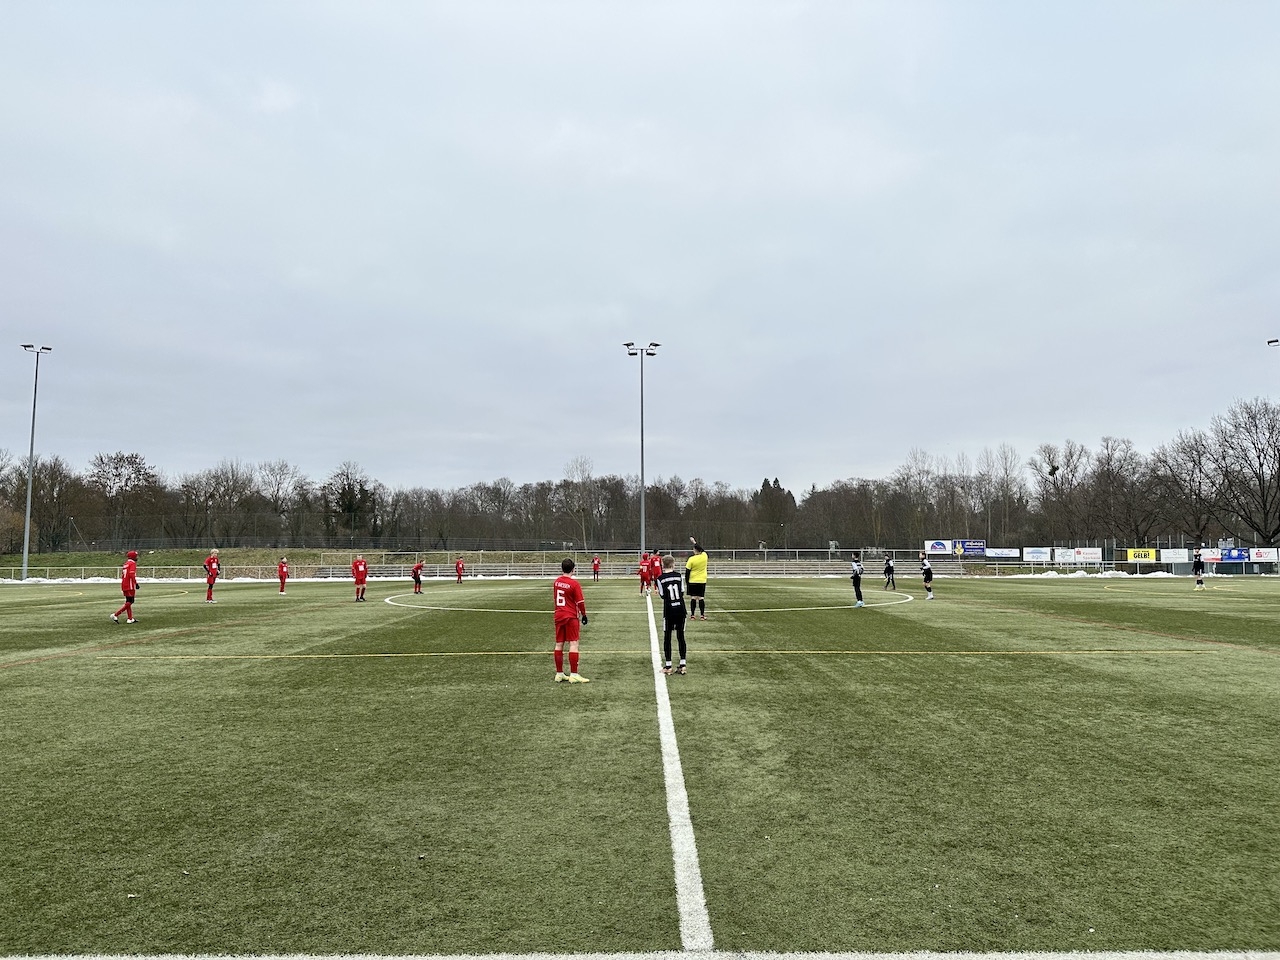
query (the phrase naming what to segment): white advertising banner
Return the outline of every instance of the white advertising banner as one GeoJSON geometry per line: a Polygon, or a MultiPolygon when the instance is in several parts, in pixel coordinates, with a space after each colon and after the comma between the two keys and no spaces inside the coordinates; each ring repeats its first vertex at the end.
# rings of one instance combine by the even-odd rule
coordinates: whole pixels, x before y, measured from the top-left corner
{"type": "Polygon", "coordinates": [[[995,559],[1020,559],[1021,551],[1017,548],[999,548],[987,547],[985,550],[985,557],[995,559]]]}
{"type": "Polygon", "coordinates": [[[1052,562],[1053,554],[1053,548],[1049,547],[1028,546],[1022,548],[1023,560],[1029,563],[1042,563],[1047,564],[1052,562]]]}
{"type": "Polygon", "coordinates": [[[1221,562],[1221,555],[1222,551],[1218,548],[1202,548],[1200,552],[1202,560],[1207,563],[1216,563],[1221,562]]]}
{"type": "Polygon", "coordinates": [[[1061,565],[1072,565],[1101,564],[1103,551],[1101,547],[1067,548],[1060,548],[1054,547],[1054,563],[1061,565]]]}
{"type": "Polygon", "coordinates": [[[1185,548],[1162,548],[1159,552],[1159,558],[1161,563],[1186,563],[1190,561],[1190,551],[1185,548]]]}
{"type": "Polygon", "coordinates": [[[943,554],[950,555],[953,550],[953,541],[950,539],[935,539],[924,542],[924,551],[928,554],[943,554]]]}
{"type": "Polygon", "coordinates": [[[1277,559],[1277,548],[1250,548],[1250,560],[1257,562],[1275,562],[1277,559]]]}

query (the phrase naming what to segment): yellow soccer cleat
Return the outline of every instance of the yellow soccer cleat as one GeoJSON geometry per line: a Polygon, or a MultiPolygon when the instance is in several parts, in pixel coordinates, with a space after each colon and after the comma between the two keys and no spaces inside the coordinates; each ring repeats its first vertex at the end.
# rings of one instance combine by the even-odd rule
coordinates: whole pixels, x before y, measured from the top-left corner
{"type": "Polygon", "coordinates": [[[569,682],[574,683],[590,683],[589,679],[582,676],[576,673],[571,673],[568,678],[569,682]]]}
{"type": "Polygon", "coordinates": [[[570,680],[570,676],[567,674],[561,672],[557,672],[554,679],[555,683],[565,682],[570,680]]]}

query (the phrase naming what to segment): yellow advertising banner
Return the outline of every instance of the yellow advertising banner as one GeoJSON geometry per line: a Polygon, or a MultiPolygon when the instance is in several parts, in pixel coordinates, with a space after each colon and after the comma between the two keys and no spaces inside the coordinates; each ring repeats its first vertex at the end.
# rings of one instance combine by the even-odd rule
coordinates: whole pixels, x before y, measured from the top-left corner
{"type": "Polygon", "coordinates": [[[1157,548],[1138,548],[1128,550],[1128,558],[1129,562],[1157,562],[1157,548]]]}

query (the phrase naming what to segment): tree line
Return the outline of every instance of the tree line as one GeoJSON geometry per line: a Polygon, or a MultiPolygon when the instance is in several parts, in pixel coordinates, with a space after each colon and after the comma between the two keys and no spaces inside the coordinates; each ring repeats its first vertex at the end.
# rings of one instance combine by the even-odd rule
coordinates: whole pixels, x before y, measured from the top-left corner
{"type": "MultiPolygon", "coordinates": [[[[1072,440],[1042,444],[1026,459],[1009,444],[947,459],[915,448],[888,478],[840,480],[796,494],[767,477],[757,489],[735,489],[722,482],[660,478],[645,485],[647,544],[659,547],[682,544],[691,532],[715,549],[827,549],[832,540],[848,548],[910,548],[934,537],[986,539],[993,546],[1098,544],[1203,544],[1230,537],[1241,543],[1269,544],[1280,538],[1280,406],[1262,399],[1236,401],[1204,430],[1189,429],[1147,454],[1125,439],[1105,436],[1094,449],[1072,440]]],[[[169,479],[137,452],[98,453],[82,471],[57,456],[36,456],[33,467],[32,552],[139,547],[255,546],[393,549],[631,549],[639,544],[639,482],[637,476],[595,475],[591,460],[580,456],[566,465],[563,478],[517,485],[506,477],[454,489],[388,487],[348,460],[322,480],[311,478],[283,459],[251,464],[229,459],[207,469],[169,479]]],[[[28,462],[0,449],[0,552],[15,553],[22,549],[28,462]]]]}

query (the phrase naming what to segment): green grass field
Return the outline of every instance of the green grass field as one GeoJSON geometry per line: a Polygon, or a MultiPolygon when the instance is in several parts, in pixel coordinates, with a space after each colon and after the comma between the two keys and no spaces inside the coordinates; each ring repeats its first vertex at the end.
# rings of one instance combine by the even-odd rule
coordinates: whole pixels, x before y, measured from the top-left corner
{"type": "Polygon", "coordinates": [[[490,953],[680,950],[681,942],[654,683],[668,689],[715,948],[728,951],[1109,950],[1277,950],[1280,942],[1280,581],[1232,579],[1193,594],[1189,580],[939,581],[937,602],[925,603],[919,581],[903,580],[898,596],[868,589],[869,608],[854,611],[847,580],[713,581],[707,621],[690,623],[690,675],[654,677],[645,604],[631,581],[588,583],[581,669],[590,685],[553,684],[549,582],[431,583],[415,598],[406,583],[372,583],[367,604],[354,604],[350,584],[220,585],[216,606],[203,603],[203,584],[144,583],[132,627],[108,620],[120,597],[114,585],[0,586],[0,953],[490,953]]]}

